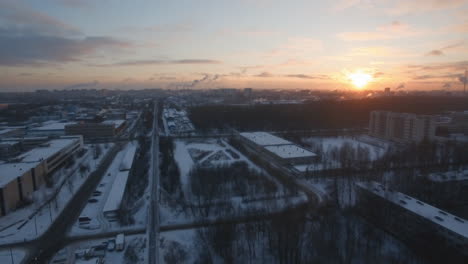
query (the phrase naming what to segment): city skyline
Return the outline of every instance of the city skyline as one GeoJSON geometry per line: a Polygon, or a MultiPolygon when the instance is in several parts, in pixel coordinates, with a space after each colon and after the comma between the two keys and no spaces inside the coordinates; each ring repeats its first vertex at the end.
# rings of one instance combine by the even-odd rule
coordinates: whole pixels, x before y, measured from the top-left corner
{"type": "Polygon", "coordinates": [[[384,89],[432,90],[436,89],[453,91],[462,89],[468,62],[468,22],[466,15],[468,4],[467,0],[389,1],[346,0],[342,1],[275,1],[271,0],[213,1],[105,1],[100,2],[71,0],[21,1],[1,0],[0,8],[0,91],[30,91],[38,89],[73,89],[86,88],[107,89],[252,87],[258,88],[341,89],[384,89]]]}

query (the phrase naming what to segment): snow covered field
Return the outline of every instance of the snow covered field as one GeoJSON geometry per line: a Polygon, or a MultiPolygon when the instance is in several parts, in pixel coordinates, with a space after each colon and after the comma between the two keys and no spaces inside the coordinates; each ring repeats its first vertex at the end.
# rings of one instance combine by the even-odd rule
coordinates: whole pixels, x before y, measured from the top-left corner
{"type": "MultiPolygon", "coordinates": [[[[176,163],[179,168],[182,190],[186,201],[176,201],[168,194],[163,191],[160,204],[160,219],[161,225],[165,225],[189,223],[199,220],[198,216],[194,216],[193,210],[197,210],[205,205],[209,205],[212,209],[209,214],[204,216],[204,219],[214,219],[231,216],[233,217],[248,213],[263,212],[276,212],[288,207],[304,203],[307,201],[307,197],[303,194],[298,195],[289,193],[276,179],[272,177],[265,171],[253,163],[224,140],[218,139],[206,139],[202,140],[176,140],[174,143],[175,149],[174,154],[176,163]],[[208,203],[199,202],[197,194],[193,193],[190,175],[191,170],[197,166],[204,168],[213,168],[219,165],[224,165],[237,164],[240,162],[245,162],[249,169],[262,174],[261,181],[256,183],[263,186],[262,181],[269,184],[276,191],[270,192],[263,192],[261,187],[254,194],[250,192],[246,195],[230,193],[224,193],[223,197],[218,197],[211,199],[208,203]]],[[[248,180],[246,175],[239,180],[244,181],[248,180]]]]}
{"type": "Polygon", "coordinates": [[[48,188],[44,185],[37,191],[33,195],[35,203],[11,213],[1,218],[0,231],[0,244],[6,244],[14,242],[33,240],[45,232],[81,186],[87,179],[90,174],[97,168],[100,162],[107,152],[112,146],[112,144],[102,144],[98,146],[103,150],[97,159],[93,159],[92,146],[88,145],[85,147],[89,150],[80,158],[77,158],[73,166],[69,168],[61,168],[52,175],[55,183],[53,188],[48,188]],[[56,193],[58,194],[48,204],[47,202],[56,193]],[[82,166],[90,168],[86,170],[81,170],[82,166]]]}
{"type": "Polygon", "coordinates": [[[304,173],[308,171],[317,171],[331,169],[337,169],[342,167],[341,160],[342,158],[354,161],[371,162],[379,159],[388,151],[389,143],[364,135],[360,136],[354,137],[346,137],[342,136],[338,137],[315,137],[303,138],[302,142],[308,146],[313,151],[319,154],[321,161],[313,164],[305,164],[295,165],[294,169],[300,173],[304,173]],[[342,157],[343,154],[347,157],[342,157]],[[341,151],[345,149],[347,151],[341,151]]]}

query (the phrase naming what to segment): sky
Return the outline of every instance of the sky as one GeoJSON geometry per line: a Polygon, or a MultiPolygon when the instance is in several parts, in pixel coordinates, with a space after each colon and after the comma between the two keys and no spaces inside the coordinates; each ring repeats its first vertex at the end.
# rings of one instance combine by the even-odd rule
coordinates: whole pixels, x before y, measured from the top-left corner
{"type": "Polygon", "coordinates": [[[332,89],[346,90],[357,89],[350,77],[357,73],[372,77],[369,83],[360,89],[427,90],[441,89],[451,91],[462,89],[468,62],[468,0],[288,0],[169,0],[0,0],[0,91],[32,91],[38,89],[127,89],[160,88],[178,89],[187,88],[245,88],[332,89]]]}

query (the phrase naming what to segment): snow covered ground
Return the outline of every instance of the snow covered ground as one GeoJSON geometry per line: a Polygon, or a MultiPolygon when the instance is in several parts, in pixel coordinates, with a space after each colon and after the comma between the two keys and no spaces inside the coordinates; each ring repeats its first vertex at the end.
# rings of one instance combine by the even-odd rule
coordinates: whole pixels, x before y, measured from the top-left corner
{"type": "Polygon", "coordinates": [[[333,137],[314,137],[304,138],[303,142],[308,145],[311,150],[321,155],[321,162],[310,164],[299,164],[294,166],[294,168],[297,172],[304,173],[308,171],[317,171],[331,169],[337,169],[341,167],[339,155],[340,155],[340,150],[343,146],[347,145],[354,151],[355,155],[352,159],[359,161],[360,159],[364,159],[368,161],[374,161],[382,157],[387,151],[390,143],[364,135],[360,136],[352,137],[347,136],[333,137]]]}
{"type": "Polygon", "coordinates": [[[359,147],[370,149],[369,150],[370,157],[369,155],[370,160],[375,160],[381,157],[385,154],[388,144],[381,141],[377,142],[371,138],[367,136],[349,137],[339,136],[341,137],[315,137],[305,138],[303,141],[309,143],[316,148],[322,147],[323,153],[331,152],[334,148],[338,149],[342,147],[343,145],[348,144],[355,149],[359,147]]]}
{"type": "Polygon", "coordinates": [[[80,224],[78,220],[74,224],[69,234],[71,236],[89,234],[93,234],[101,232],[120,230],[122,229],[126,230],[130,229],[141,228],[146,225],[146,206],[147,198],[144,199],[144,204],[137,213],[133,214],[136,221],[134,225],[126,227],[121,227],[117,220],[118,219],[105,217],[103,213],[103,209],[110,194],[111,189],[113,183],[120,171],[122,164],[129,164],[127,153],[134,150],[136,142],[131,142],[126,145],[116,156],[102,178],[95,191],[89,199],[87,204],[81,213],[80,217],[88,216],[91,220],[89,224],[80,224]]]}
{"type": "Polygon", "coordinates": [[[6,244],[16,242],[33,240],[45,232],[81,186],[87,179],[90,174],[96,169],[104,156],[113,144],[100,144],[102,151],[101,155],[97,159],[93,159],[92,146],[87,145],[88,150],[82,157],[77,159],[72,167],[68,168],[62,168],[55,172],[52,176],[55,180],[55,186],[47,189],[45,185],[33,194],[35,202],[28,206],[11,213],[1,218],[0,225],[0,244],[6,244]],[[90,170],[84,171],[80,171],[80,165],[88,166],[90,170]],[[48,203],[45,203],[54,195],[52,194],[57,193],[56,197],[48,203]]]}
{"type": "Polygon", "coordinates": [[[54,257],[51,263],[57,263],[53,261],[60,263],[96,263],[97,257],[90,258],[90,262],[85,262],[85,258],[77,256],[86,250],[101,245],[105,245],[102,250],[98,250],[99,253],[103,255],[104,263],[120,264],[129,263],[142,264],[147,262],[147,256],[146,237],[143,233],[142,235],[131,235],[125,236],[125,248],[121,251],[114,249],[111,251],[107,249],[107,243],[111,240],[115,240],[115,236],[106,238],[80,241],[71,244],[59,251],[54,257]],[[58,262],[60,259],[66,259],[66,262],[58,262]]]}
{"type": "Polygon", "coordinates": [[[257,193],[254,197],[230,196],[228,200],[222,199],[215,199],[210,202],[215,209],[208,219],[226,218],[246,214],[250,212],[254,213],[260,210],[266,210],[269,212],[275,212],[283,210],[285,208],[307,202],[307,198],[304,194],[294,195],[290,194],[277,180],[255,164],[225,141],[220,139],[204,139],[202,140],[176,140],[174,153],[175,159],[180,171],[182,190],[186,199],[184,202],[171,200],[173,199],[163,191],[161,194],[160,211],[160,225],[183,224],[190,223],[199,220],[194,216],[192,211],[183,205],[190,206],[192,194],[189,174],[193,167],[197,165],[207,167],[211,167],[223,164],[229,164],[241,161],[247,163],[249,168],[261,173],[276,186],[277,192],[268,194],[264,193],[257,193]]]}
{"type": "Polygon", "coordinates": [[[12,264],[21,263],[23,260],[26,254],[25,250],[21,249],[4,249],[0,250],[0,263],[5,264],[12,264]]]}
{"type": "Polygon", "coordinates": [[[180,171],[181,182],[185,197],[191,197],[190,182],[189,174],[191,169],[196,165],[200,165],[210,167],[223,164],[228,164],[240,161],[246,162],[250,168],[266,174],[268,174],[253,163],[224,140],[216,139],[208,139],[204,140],[176,140],[175,143],[174,157],[180,171]]]}

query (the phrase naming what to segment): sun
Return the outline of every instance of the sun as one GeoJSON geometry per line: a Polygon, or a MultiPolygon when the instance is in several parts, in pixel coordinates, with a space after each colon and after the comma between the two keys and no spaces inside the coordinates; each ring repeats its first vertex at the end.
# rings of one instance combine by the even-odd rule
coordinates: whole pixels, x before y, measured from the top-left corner
{"type": "Polygon", "coordinates": [[[372,79],[372,76],[369,74],[361,72],[354,72],[356,73],[351,73],[347,76],[350,81],[351,81],[353,85],[360,89],[367,85],[372,79]]]}

